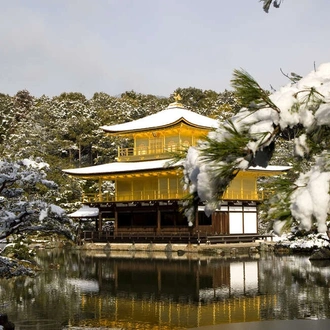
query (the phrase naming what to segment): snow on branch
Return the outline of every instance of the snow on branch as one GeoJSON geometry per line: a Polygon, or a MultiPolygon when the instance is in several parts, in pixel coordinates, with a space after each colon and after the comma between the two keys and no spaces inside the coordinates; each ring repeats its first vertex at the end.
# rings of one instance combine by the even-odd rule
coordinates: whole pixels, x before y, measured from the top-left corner
{"type": "MultiPolygon", "coordinates": [[[[247,169],[252,166],[259,166],[266,167],[272,159],[277,146],[281,139],[291,140],[294,145],[291,162],[295,158],[296,165],[307,164],[308,170],[300,168],[300,175],[294,183],[290,182],[292,189],[287,189],[285,194],[277,199],[278,203],[283,198],[288,202],[289,212],[282,212],[281,220],[274,217],[273,221],[283,220],[283,213],[287,221],[296,221],[300,227],[309,230],[315,226],[322,232],[326,231],[329,211],[329,202],[330,162],[329,158],[330,140],[330,63],[325,63],[315,70],[293,83],[288,84],[272,94],[262,89],[256,81],[244,70],[235,70],[232,82],[237,96],[245,106],[236,115],[223,123],[215,130],[209,133],[207,139],[194,149],[188,151],[184,166],[185,182],[188,187],[194,203],[186,203],[190,206],[199,202],[204,202],[209,210],[215,209],[228,186],[238,172],[247,169]]],[[[194,220],[191,216],[194,212],[186,211],[190,221],[194,220]]],[[[278,191],[279,196],[283,192],[278,191]]]]}
{"type": "Polygon", "coordinates": [[[65,215],[64,210],[55,205],[47,203],[47,191],[50,189],[56,189],[57,185],[53,181],[47,180],[47,175],[46,171],[49,165],[39,160],[24,159],[17,161],[0,160],[0,239],[4,238],[14,233],[17,234],[24,231],[29,231],[36,227],[39,230],[54,230],[58,232],[64,231],[67,236],[70,236],[69,232],[70,221],[65,215]]]}

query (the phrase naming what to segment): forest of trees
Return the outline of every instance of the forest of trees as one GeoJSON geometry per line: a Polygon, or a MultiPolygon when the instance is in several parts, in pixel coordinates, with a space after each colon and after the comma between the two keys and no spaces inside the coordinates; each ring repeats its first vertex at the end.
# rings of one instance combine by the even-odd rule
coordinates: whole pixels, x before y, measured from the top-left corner
{"type": "MultiPolygon", "coordinates": [[[[29,157],[38,157],[58,168],[87,166],[112,161],[116,155],[118,143],[127,143],[123,141],[117,141],[110,137],[106,137],[99,128],[103,125],[120,123],[138,119],[162,110],[174,101],[173,96],[168,98],[139,94],[132,91],[123,93],[118,97],[110,96],[104,93],[95,93],[89,101],[85,96],[79,93],[64,93],[58,96],[51,98],[44,96],[37,98],[31,95],[26,91],[20,91],[14,96],[0,94],[0,120],[1,124],[0,145],[2,158],[19,159],[29,157]]],[[[204,91],[196,88],[179,88],[173,93],[179,93],[182,97],[182,102],[188,109],[207,116],[224,118],[237,111],[239,107],[232,92],[226,91],[219,93],[208,90],[204,91]]]]}

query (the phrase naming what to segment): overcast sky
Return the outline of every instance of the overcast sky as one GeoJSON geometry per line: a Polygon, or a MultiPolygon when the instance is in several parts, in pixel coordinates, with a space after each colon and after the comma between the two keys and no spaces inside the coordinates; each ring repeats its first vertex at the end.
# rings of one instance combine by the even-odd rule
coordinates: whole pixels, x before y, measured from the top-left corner
{"type": "Polygon", "coordinates": [[[279,87],[289,81],[281,74],[280,69],[287,73],[294,72],[304,75],[313,70],[314,66],[330,60],[330,44],[329,40],[330,22],[330,0],[285,0],[280,9],[271,8],[268,14],[264,13],[259,0],[0,0],[0,64],[0,92],[12,95],[25,88],[34,96],[53,96],[65,92],[81,92],[89,98],[96,92],[104,92],[111,95],[117,95],[125,91],[132,90],[141,93],[168,96],[178,87],[193,87],[218,91],[229,89],[233,70],[242,68],[248,71],[264,88],[279,87]]]}

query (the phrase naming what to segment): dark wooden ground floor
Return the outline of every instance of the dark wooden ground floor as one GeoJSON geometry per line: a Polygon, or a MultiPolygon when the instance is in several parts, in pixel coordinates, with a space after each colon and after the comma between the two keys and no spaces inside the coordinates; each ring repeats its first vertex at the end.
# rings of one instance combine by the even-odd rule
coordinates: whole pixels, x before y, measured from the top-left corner
{"type": "MultiPolygon", "coordinates": [[[[89,204],[89,207],[99,208],[99,216],[94,218],[95,230],[101,232],[107,222],[113,221],[115,234],[129,232],[139,232],[141,231],[156,234],[171,232],[177,233],[188,232],[192,234],[191,228],[188,228],[188,221],[183,212],[183,201],[172,200],[168,201],[123,203],[116,202],[104,204],[89,204]]],[[[196,212],[193,227],[193,232],[203,232],[208,235],[226,235],[235,233],[244,234],[254,234],[258,232],[257,225],[257,205],[246,202],[227,202],[214,212],[209,217],[205,214],[203,205],[199,206],[196,212]]]]}
{"type": "Polygon", "coordinates": [[[89,204],[89,206],[99,208],[99,215],[93,221],[93,228],[85,228],[81,227],[82,231],[78,236],[79,242],[86,241],[98,242],[129,243],[163,243],[202,244],[252,242],[265,236],[258,234],[257,204],[253,202],[245,201],[240,202],[236,201],[224,203],[211,216],[207,217],[203,206],[197,207],[194,224],[189,228],[188,222],[182,211],[183,208],[182,201],[176,200],[165,200],[163,201],[149,201],[129,203],[121,203],[117,202],[102,204],[89,204]],[[108,229],[110,222],[113,227],[108,229]]]}

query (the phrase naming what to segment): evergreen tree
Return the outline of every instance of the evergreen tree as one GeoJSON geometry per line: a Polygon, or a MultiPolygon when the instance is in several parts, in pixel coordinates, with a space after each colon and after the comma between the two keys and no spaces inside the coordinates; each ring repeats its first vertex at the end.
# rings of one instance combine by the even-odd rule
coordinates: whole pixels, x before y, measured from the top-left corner
{"type": "Polygon", "coordinates": [[[64,210],[53,204],[48,202],[50,189],[56,189],[57,185],[52,181],[48,181],[47,176],[48,164],[41,161],[33,161],[26,159],[18,161],[0,161],[0,240],[12,234],[19,234],[29,232],[51,232],[65,235],[70,238],[74,237],[71,230],[72,224],[66,216],[64,210]]]}
{"type": "Polygon", "coordinates": [[[0,130],[0,149],[1,155],[6,150],[9,137],[17,133],[18,125],[26,119],[30,112],[33,108],[33,98],[27,90],[23,90],[18,92],[13,98],[8,95],[0,94],[0,123],[1,121],[0,130]]]}

